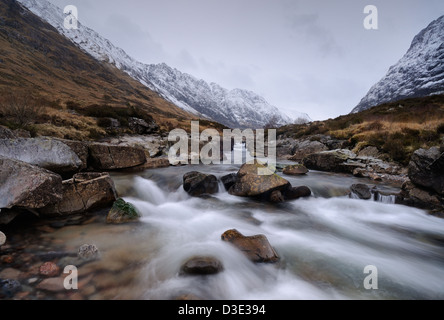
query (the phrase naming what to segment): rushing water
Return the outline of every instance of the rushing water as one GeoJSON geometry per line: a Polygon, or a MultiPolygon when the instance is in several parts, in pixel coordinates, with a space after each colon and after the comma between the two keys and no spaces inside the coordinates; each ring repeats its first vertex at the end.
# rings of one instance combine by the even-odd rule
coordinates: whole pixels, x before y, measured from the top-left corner
{"type": "MultiPolygon", "coordinates": [[[[47,250],[74,250],[84,243],[94,243],[100,248],[101,260],[78,267],[81,286],[78,293],[81,299],[173,299],[187,294],[204,299],[421,299],[444,299],[444,220],[430,215],[418,209],[392,204],[384,197],[381,202],[352,199],[347,196],[351,184],[367,182],[347,175],[312,172],[303,177],[284,176],[295,186],[308,185],[313,191],[312,197],[279,204],[268,204],[229,195],[222,187],[218,194],[202,198],[191,198],[182,189],[182,174],[195,170],[220,176],[237,171],[240,166],[227,165],[173,167],[129,174],[117,173],[112,175],[120,196],[134,204],[142,215],[141,222],[122,225],[106,225],[103,215],[84,224],[64,226],[44,233],[40,239],[47,250]],[[256,264],[249,261],[238,249],[221,240],[221,234],[233,227],[245,235],[264,234],[281,258],[278,264],[256,264]],[[220,274],[204,276],[184,276],[179,273],[182,264],[192,256],[213,256],[222,262],[224,269],[220,274]],[[366,276],[377,276],[377,289],[366,289],[364,285],[366,276]],[[365,266],[375,266],[378,272],[364,273],[365,266]]],[[[59,299],[66,298],[66,293],[60,292],[48,297],[59,299]]],[[[381,191],[395,191],[395,187],[379,185],[381,191]]],[[[70,262],[61,258],[59,265],[70,262]]],[[[34,251],[43,249],[35,245],[34,251]]]]}

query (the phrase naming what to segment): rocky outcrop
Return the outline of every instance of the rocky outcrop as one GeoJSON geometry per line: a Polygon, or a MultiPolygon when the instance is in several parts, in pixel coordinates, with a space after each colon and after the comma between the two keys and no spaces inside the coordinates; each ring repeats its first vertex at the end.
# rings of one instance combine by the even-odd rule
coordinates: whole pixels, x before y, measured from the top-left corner
{"type": "Polygon", "coordinates": [[[308,169],[324,171],[335,172],[344,172],[351,173],[353,170],[348,165],[350,159],[356,158],[356,155],[348,149],[337,149],[339,150],[325,151],[311,154],[304,158],[302,162],[308,169]]]}
{"type": "Polygon", "coordinates": [[[32,209],[37,209],[61,200],[62,180],[61,176],[44,169],[37,167],[21,161],[5,158],[0,155],[0,208],[7,208],[18,207],[32,209]]]}
{"type": "Polygon", "coordinates": [[[83,163],[75,153],[65,144],[57,140],[49,138],[20,138],[18,139],[4,139],[0,140],[0,155],[8,158],[22,161],[63,175],[78,172],[83,163]]]}
{"type": "Polygon", "coordinates": [[[408,169],[408,174],[411,181],[418,186],[427,189],[432,190],[441,195],[444,195],[444,153],[438,147],[434,147],[427,150],[423,149],[420,149],[414,152],[411,158],[408,169]]]}
{"type": "Polygon", "coordinates": [[[229,194],[244,197],[254,197],[267,200],[269,199],[272,192],[276,190],[284,190],[290,187],[290,183],[285,179],[270,171],[266,166],[255,160],[254,163],[249,164],[249,163],[243,165],[238,172],[236,181],[229,190],[229,194]],[[267,171],[268,174],[259,175],[260,170],[267,171]]]}
{"type": "Polygon", "coordinates": [[[219,189],[217,177],[215,176],[194,171],[186,173],[183,177],[183,188],[189,195],[194,196],[200,196],[206,194],[213,194],[217,193],[219,189]]]}
{"type": "Polygon", "coordinates": [[[146,156],[144,150],[141,148],[137,148],[126,146],[119,146],[110,144],[96,143],[91,143],[89,146],[89,152],[92,167],[97,170],[114,170],[135,167],[144,164],[146,161],[146,156]]]}
{"type": "Polygon", "coordinates": [[[283,173],[287,175],[292,175],[296,176],[303,175],[307,174],[309,171],[304,165],[298,164],[296,165],[291,165],[287,166],[283,169],[283,173]]]}
{"type": "Polygon", "coordinates": [[[108,173],[78,173],[73,178],[62,182],[63,184],[61,193],[62,197],[61,200],[51,203],[38,211],[45,216],[64,216],[87,212],[88,210],[107,207],[112,205],[116,199],[116,192],[113,180],[111,178],[108,173]]]}
{"type": "Polygon", "coordinates": [[[196,256],[198,257],[193,257],[188,260],[181,266],[180,273],[182,275],[207,275],[216,274],[224,270],[223,265],[221,261],[213,257],[205,256],[196,256]]]}
{"type": "Polygon", "coordinates": [[[226,231],[222,234],[221,239],[232,244],[245,254],[251,261],[258,263],[262,262],[269,263],[273,263],[278,262],[280,258],[276,252],[270,244],[266,236],[264,235],[245,236],[235,229],[226,231]]]}
{"type": "Polygon", "coordinates": [[[311,154],[329,150],[329,148],[324,144],[318,141],[304,140],[302,141],[296,145],[293,155],[289,159],[289,160],[296,161],[300,161],[311,154]]]}
{"type": "Polygon", "coordinates": [[[114,224],[120,224],[124,223],[137,221],[141,216],[133,205],[120,198],[114,202],[114,203],[106,218],[107,223],[114,224]]]}
{"type": "Polygon", "coordinates": [[[157,124],[154,120],[151,120],[150,123],[146,122],[145,120],[133,117],[132,117],[128,119],[128,126],[134,133],[142,135],[143,134],[148,134],[156,132],[159,130],[159,126],[157,124]]]}

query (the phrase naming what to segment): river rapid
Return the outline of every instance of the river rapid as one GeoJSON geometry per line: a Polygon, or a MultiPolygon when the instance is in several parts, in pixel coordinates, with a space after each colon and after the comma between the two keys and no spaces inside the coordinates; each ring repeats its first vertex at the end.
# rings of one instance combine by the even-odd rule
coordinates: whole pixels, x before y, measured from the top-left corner
{"type": "MultiPolygon", "coordinates": [[[[294,186],[307,185],[312,191],[312,197],[279,204],[270,204],[229,195],[221,183],[219,194],[194,199],[183,190],[182,177],[186,172],[195,171],[214,174],[218,177],[239,171],[239,165],[197,165],[162,168],[133,173],[112,173],[118,194],[135,206],[142,216],[139,222],[120,225],[110,225],[105,222],[106,212],[98,212],[76,223],[35,227],[36,236],[10,236],[11,248],[21,248],[24,255],[34,255],[31,265],[35,268],[45,260],[36,261],[35,254],[45,252],[74,252],[84,243],[94,244],[99,248],[101,256],[99,260],[78,266],[79,278],[79,289],[75,291],[39,289],[38,283],[43,279],[21,268],[21,282],[29,293],[23,296],[28,299],[176,299],[184,296],[205,299],[226,300],[346,299],[444,299],[444,220],[430,215],[423,210],[390,203],[390,199],[384,198],[377,201],[353,199],[348,196],[350,186],[355,183],[375,183],[347,175],[312,171],[301,177],[283,176],[294,186]],[[230,229],[236,229],[246,236],[264,234],[281,258],[278,264],[252,263],[237,248],[221,240],[221,234],[230,229]],[[204,276],[186,276],[179,274],[182,264],[193,256],[213,256],[223,263],[223,271],[217,274],[204,276]]],[[[69,256],[55,260],[60,267],[73,263],[69,256]]],[[[378,189],[385,191],[397,191],[396,187],[379,184],[378,189]]]]}

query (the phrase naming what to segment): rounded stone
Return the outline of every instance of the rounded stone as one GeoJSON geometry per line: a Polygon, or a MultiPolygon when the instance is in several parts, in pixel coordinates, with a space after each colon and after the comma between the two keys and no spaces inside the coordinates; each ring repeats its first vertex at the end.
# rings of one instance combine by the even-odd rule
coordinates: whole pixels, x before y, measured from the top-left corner
{"type": "Polygon", "coordinates": [[[41,275],[49,277],[54,277],[60,274],[60,269],[55,263],[51,262],[45,262],[44,264],[40,266],[39,271],[41,275]]]}
{"type": "Polygon", "coordinates": [[[97,259],[101,256],[100,255],[98,248],[93,244],[85,244],[79,247],[78,256],[80,259],[89,261],[97,259]]]}

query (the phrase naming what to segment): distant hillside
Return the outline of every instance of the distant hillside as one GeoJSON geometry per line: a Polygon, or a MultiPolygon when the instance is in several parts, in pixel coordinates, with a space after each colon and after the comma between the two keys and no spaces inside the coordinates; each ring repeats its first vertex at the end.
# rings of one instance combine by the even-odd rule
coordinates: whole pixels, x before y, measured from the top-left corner
{"type": "Polygon", "coordinates": [[[334,138],[348,140],[351,149],[357,152],[367,146],[377,147],[381,152],[386,153],[389,158],[402,164],[407,164],[413,152],[419,148],[439,145],[444,137],[444,94],[427,97],[406,99],[384,104],[359,112],[323,121],[317,121],[307,125],[291,125],[278,128],[278,137],[302,138],[319,134],[324,135],[330,135],[334,138]]]}
{"type": "MultiPolygon", "coordinates": [[[[99,137],[107,134],[105,128],[97,123],[97,117],[88,116],[86,112],[82,112],[83,108],[93,105],[104,111],[106,117],[110,108],[132,108],[127,112],[128,116],[144,116],[148,119],[152,118],[164,129],[189,126],[189,120],[196,119],[196,115],[190,114],[162,98],[158,93],[154,92],[133,79],[125,73],[108,64],[100,62],[81,50],[49,24],[43,21],[14,0],[1,0],[0,5],[0,84],[1,100],[7,104],[10,96],[29,96],[33,105],[41,104],[40,112],[33,122],[32,131],[36,134],[45,134],[78,139],[86,139],[90,137],[99,137]]],[[[0,124],[15,126],[13,122],[0,116],[0,124]]]]}

